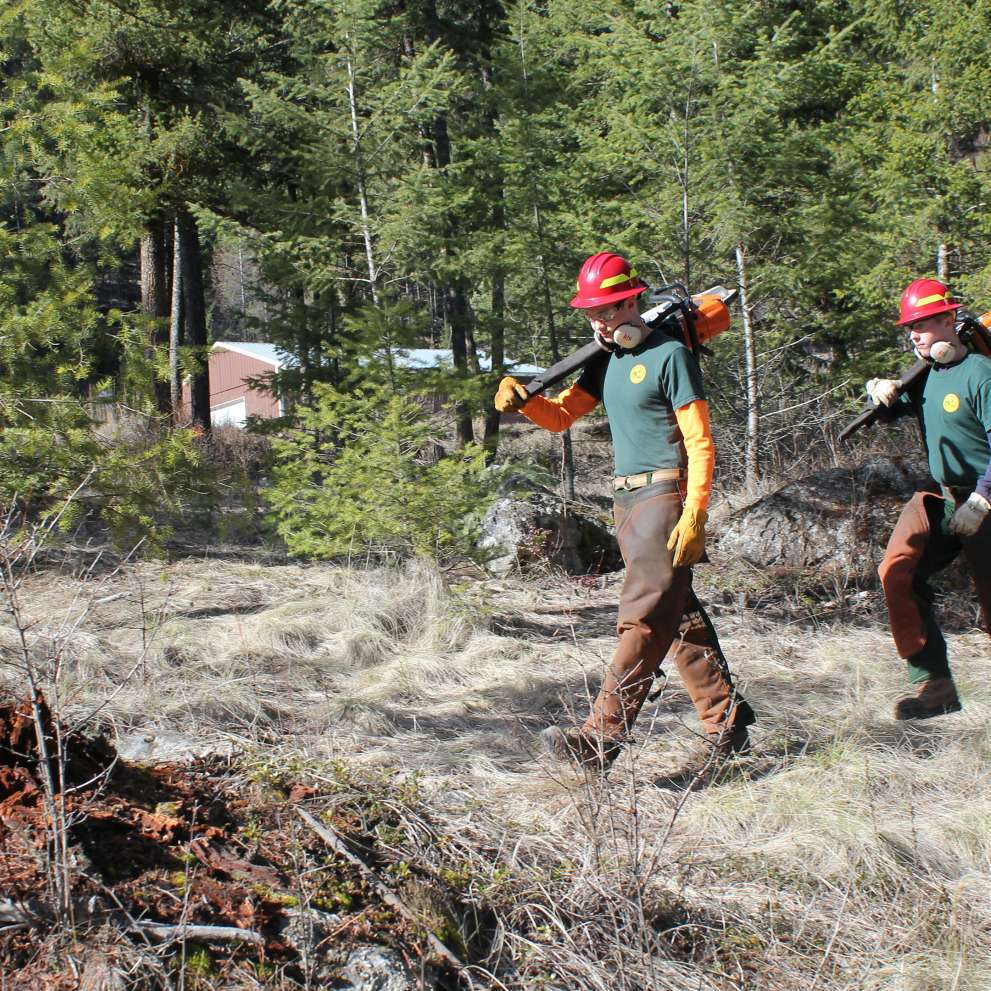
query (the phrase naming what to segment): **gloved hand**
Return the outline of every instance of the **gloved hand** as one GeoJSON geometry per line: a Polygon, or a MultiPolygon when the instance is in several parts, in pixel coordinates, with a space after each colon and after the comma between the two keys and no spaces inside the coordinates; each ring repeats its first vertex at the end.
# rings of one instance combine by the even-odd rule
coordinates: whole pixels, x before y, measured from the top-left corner
{"type": "Polygon", "coordinates": [[[991,509],[991,504],[977,492],[973,492],[963,504],[958,506],[949,522],[948,527],[950,533],[958,537],[971,537],[977,532],[991,509]]]}
{"type": "Polygon", "coordinates": [[[500,382],[494,401],[495,408],[502,413],[517,411],[531,398],[524,386],[511,376],[506,376],[500,382]]]}
{"type": "Polygon", "coordinates": [[[899,393],[899,383],[895,380],[889,379],[873,378],[866,383],[866,393],[876,406],[891,407],[897,401],[899,393]]]}
{"type": "Polygon", "coordinates": [[[667,550],[673,550],[673,567],[689,567],[697,563],[703,558],[705,550],[705,524],[707,520],[707,511],[686,506],[683,511],[667,543],[667,550]]]}

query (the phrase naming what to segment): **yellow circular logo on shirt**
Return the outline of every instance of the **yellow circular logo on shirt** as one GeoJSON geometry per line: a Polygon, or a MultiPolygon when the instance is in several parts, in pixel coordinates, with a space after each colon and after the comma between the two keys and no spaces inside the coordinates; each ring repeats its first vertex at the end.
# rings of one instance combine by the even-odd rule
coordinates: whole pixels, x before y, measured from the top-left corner
{"type": "Polygon", "coordinates": [[[960,403],[959,397],[956,394],[950,393],[943,398],[943,410],[949,413],[954,413],[959,409],[960,403]]]}
{"type": "Polygon", "coordinates": [[[638,384],[645,380],[646,374],[646,367],[642,364],[637,364],[631,369],[629,377],[631,382],[634,384],[638,384]]]}

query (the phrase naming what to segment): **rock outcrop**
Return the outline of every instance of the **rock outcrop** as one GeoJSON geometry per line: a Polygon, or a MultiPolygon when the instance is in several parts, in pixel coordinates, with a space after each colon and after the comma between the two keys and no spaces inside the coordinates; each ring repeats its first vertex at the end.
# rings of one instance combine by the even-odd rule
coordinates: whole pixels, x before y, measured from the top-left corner
{"type": "Polygon", "coordinates": [[[547,563],[561,568],[570,574],[584,574],[615,570],[622,565],[615,539],[604,518],[584,507],[565,503],[554,493],[517,476],[506,481],[503,493],[488,510],[482,525],[482,536],[477,546],[487,555],[486,568],[496,574],[505,574],[515,569],[525,570],[529,567],[547,563]]]}
{"type": "Polygon", "coordinates": [[[758,567],[784,566],[866,572],[876,567],[901,508],[925,477],[915,466],[893,459],[877,458],[854,468],[838,468],[817,472],[789,484],[732,515],[718,528],[718,557],[738,556],[758,567]]]}

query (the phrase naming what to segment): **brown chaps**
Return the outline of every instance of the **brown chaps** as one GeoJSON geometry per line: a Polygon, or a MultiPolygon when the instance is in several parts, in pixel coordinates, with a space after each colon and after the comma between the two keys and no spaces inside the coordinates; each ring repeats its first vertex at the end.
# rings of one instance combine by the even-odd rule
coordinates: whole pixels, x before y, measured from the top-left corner
{"type": "Polygon", "coordinates": [[[888,543],[879,571],[888,609],[890,626],[898,654],[909,662],[911,680],[916,682],[949,675],[945,641],[934,617],[934,594],[929,582],[930,577],[947,566],[961,553],[965,556],[972,575],[986,630],[991,630],[991,517],[987,518],[974,536],[962,539],[945,532],[945,522],[954,508],[953,502],[934,492],[917,492],[904,507],[888,543]]]}
{"type": "Polygon", "coordinates": [[[620,641],[583,730],[587,734],[616,739],[629,733],[646,699],[654,679],[666,654],[674,662],[707,734],[714,735],[751,724],[755,718],[750,706],[737,694],[712,625],[692,589],[691,568],[674,568],[666,544],[682,511],[682,499],[676,484],[662,482],[631,493],[618,494],[615,501],[616,534],[627,572],[620,598],[617,632],[620,641]]]}

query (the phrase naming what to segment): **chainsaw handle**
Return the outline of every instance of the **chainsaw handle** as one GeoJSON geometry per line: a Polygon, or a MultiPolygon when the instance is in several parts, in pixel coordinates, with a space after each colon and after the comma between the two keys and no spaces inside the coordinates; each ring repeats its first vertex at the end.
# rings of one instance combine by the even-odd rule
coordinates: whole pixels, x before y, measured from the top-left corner
{"type": "Polygon", "coordinates": [[[589,361],[609,348],[596,337],[581,348],[562,359],[533,379],[524,386],[530,396],[536,395],[555,385],[586,365],[589,361]]]}
{"type": "MultiPolygon", "coordinates": [[[[928,362],[920,359],[901,374],[898,379],[898,395],[902,395],[907,390],[920,381],[928,372],[931,366],[928,362]]],[[[886,407],[879,405],[871,407],[863,412],[855,419],[849,423],[839,435],[840,440],[845,441],[861,428],[874,423],[886,407]]]]}
{"type": "MultiPolygon", "coordinates": [[[[591,342],[564,358],[524,385],[529,395],[536,395],[557,384],[575,372],[582,368],[603,351],[612,351],[611,347],[596,336],[591,342]]],[[[685,300],[673,301],[665,301],[642,314],[641,318],[650,326],[670,316],[681,308],[685,300]]],[[[717,296],[727,304],[735,300],[739,292],[737,288],[729,289],[720,285],[693,296],[717,296]]],[[[687,300],[693,299],[684,288],[679,286],[687,300]]]]}

